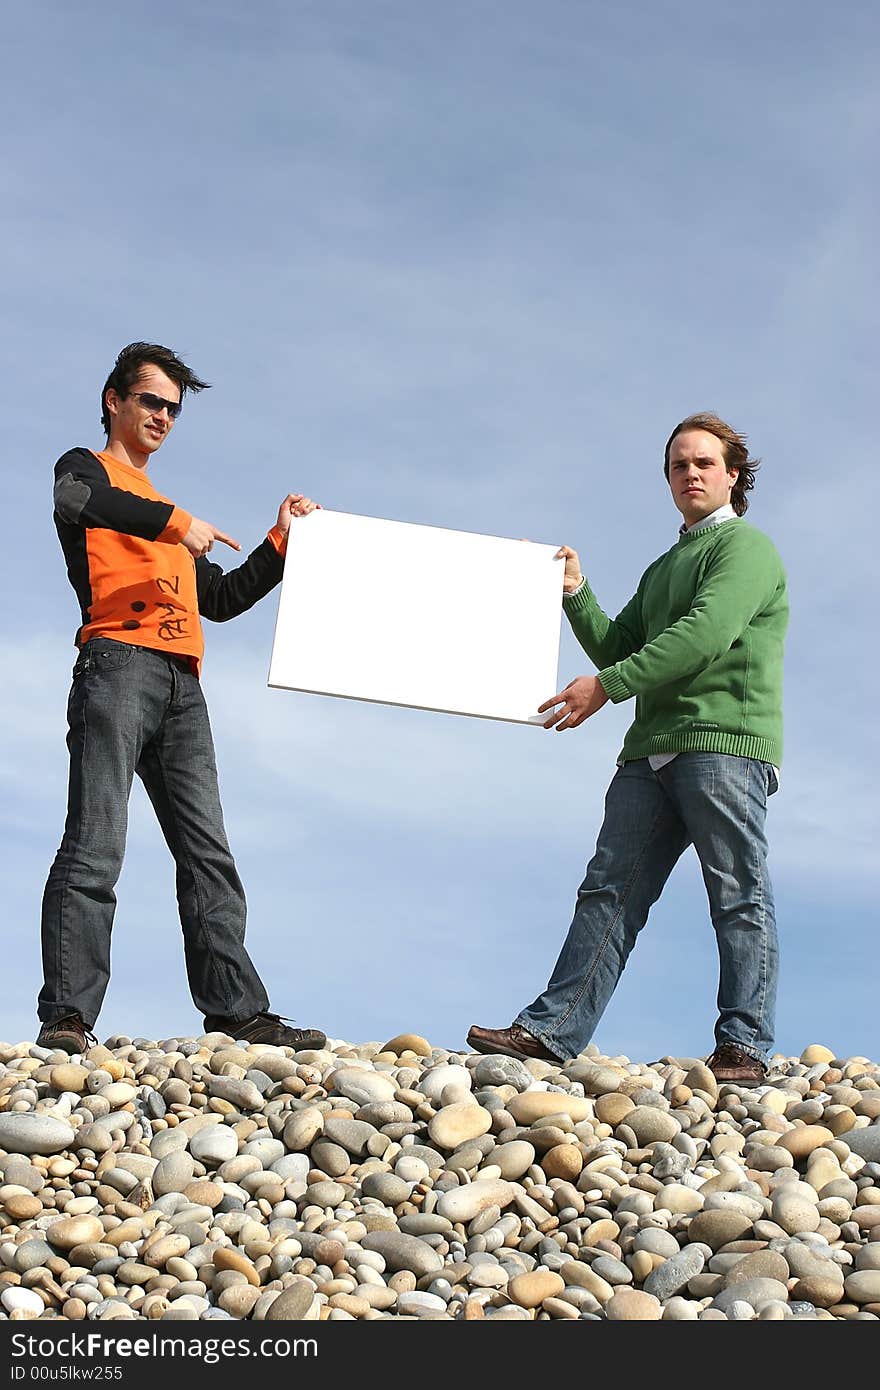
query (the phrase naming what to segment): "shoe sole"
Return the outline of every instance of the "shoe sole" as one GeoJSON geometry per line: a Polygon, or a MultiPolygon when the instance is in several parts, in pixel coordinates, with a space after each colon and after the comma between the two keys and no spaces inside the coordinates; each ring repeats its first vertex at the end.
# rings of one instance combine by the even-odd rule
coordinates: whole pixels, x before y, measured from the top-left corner
{"type": "Polygon", "coordinates": [[[563,1066],[562,1060],[548,1053],[542,1056],[510,1049],[500,1049],[481,1040],[471,1038],[470,1033],[467,1037],[467,1042],[474,1051],[486,1055],[508,1056],[520,1061],[527,1062],[536,1060],[547,1062],[554,1065],[563,1066]]]}
{"type": "Polygon", "coordinates": [[[56,1039],[40,1042],[38,1038],[36,1045],[55,1051],[63,1051],[69,1056],[80,1054],[80,1055],[88,1049],[88,1043],[81,1043],[73,1039],[66,1040],[56,1039]]]}

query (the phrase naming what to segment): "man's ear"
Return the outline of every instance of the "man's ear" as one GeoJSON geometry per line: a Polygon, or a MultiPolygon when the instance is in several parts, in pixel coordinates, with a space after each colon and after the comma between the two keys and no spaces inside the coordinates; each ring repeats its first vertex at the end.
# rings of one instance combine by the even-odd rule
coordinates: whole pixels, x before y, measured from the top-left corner
{"type": "Polygon", "coordinates": [[[115,388],[110,387],[105,391],[104,402],[107,410],[111,416],[115,416],[119,412],[120,398],[115,388]]]}

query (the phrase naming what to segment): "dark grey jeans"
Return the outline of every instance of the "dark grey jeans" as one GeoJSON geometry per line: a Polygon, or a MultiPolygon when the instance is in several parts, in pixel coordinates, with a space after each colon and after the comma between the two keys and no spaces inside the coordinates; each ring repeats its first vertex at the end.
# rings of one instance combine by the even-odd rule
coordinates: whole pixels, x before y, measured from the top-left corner
{"type": "Polygon", "coordinates": [[[220,802],[212,736],[201,684],[183,659],[101,637],[86,643],[75,664],[68,708],[70,767],[67,818],[62,842],[47,879],[42,908],[42,947],[44,982],[38,1001],[38,1018],[48,1023],[76,1010],[89,1028],[95,1024],[109,981],[111,932],[116,903],[115,888],[122,866],[126,838],[128,801],[135,772],[142,778],[175,862],[178,903],[189,985],[194,1003],[201,1012],[240,1021],[268,1008],[266,991],[244,947],[246,907],[242,886],[227,842],[220,802]]]}

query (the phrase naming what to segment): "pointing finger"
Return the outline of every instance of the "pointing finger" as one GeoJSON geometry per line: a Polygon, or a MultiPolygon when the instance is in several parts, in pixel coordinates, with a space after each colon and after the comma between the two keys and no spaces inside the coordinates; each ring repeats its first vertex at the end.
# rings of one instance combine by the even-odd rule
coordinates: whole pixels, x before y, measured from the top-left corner
{"type": "Polygon", "coordinates": [[[215,528],[214,531],[214,539],[218,540],[229,546],[236,551],[241,551],[241,546],[239,542],[233,538],[215,528]]]}

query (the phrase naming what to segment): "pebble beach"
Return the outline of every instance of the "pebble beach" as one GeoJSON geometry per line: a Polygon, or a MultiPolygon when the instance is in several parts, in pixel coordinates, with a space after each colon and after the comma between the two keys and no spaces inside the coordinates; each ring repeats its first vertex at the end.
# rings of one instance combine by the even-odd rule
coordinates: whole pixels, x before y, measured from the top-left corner
{"type": "Polygon", "coordinates": [[[880,1316],[880,1064],[813,1043],[798,1056],[775,1055],[766,1083],[750,1089],[717,1082],[702,1059],[665,1056],[648,1064],[590,1049],[563,1065],[450,1051],[412,1033],[364,1045],[329,1039],[324,1050],[301,1052],[237,1043],[224,1034],[156,1040],[115,1036],[74,1058],[24,1042],[0,1044],[0,1320],[162,1320],[877,1320],[880,1316]]]}

